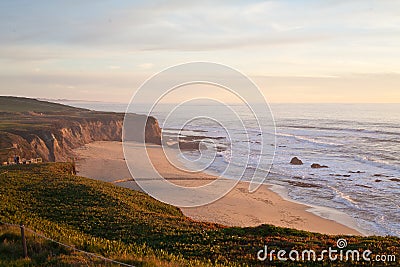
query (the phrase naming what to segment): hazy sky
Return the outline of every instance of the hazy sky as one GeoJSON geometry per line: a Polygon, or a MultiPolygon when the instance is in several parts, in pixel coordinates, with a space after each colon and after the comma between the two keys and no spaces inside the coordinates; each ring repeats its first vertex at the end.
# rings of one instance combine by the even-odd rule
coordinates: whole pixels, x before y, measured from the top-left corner
{"type": "Polygon", "coordinates": [[[400,0],[352,1],[196,1],[0,1],[0,94],[36,97],[79,99],[123,102],[128,100],[136,89],[145,79],[169,66],[190,61],[208,61],[226,64],[241,71],[255,80],[269,101],[274,102],[400,102],[400,0]]]}

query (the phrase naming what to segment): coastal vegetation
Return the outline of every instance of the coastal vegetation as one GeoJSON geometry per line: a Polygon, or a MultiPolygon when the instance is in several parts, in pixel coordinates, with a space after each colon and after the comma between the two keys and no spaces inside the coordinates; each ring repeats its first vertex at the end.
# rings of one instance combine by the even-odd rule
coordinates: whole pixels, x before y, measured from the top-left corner
{"type": "MultiPolygon", "coordinates": [[[[267,265],[280,266],[321,266],[321,262],[282,262],[274,258],[273,262],[261,262],[257,260],[257,252],[266,245],[271,249],[288,251],[294,249],[301,251],[305,249],[320,251],[336,246],[336,241],[340,238],[345,238],[348,245],[345,249],[370,250],[375,254],[397,255],[397,262],[385,262],[389,266],[399,266],[400,239],[396,237],[383,237],[331,236],[268,225],[244,228],[223,226],[217,224],[197,222],[183,215],[178,208],[162,203],[143,193],[74,175],[72,163],[44,163],[46,164],[4,166],[0,168],[0,222],[18,224],[23,223],[26,227],[42,235],[72,247],[68,248],[28,232],[28,259],[21,259],[22,251],[19,228],[5,225],[0,225],[0,266],[113,266],[101,259],[92,257],[71,248],[83,250],[115,260],[136,266],[261,266],[267,265]]],[[[344,266],[365,265],[367,262],[335,262],[333,266],[344,266]]],[[[332,264],[325,257],[324,264],[332,264]]]]}

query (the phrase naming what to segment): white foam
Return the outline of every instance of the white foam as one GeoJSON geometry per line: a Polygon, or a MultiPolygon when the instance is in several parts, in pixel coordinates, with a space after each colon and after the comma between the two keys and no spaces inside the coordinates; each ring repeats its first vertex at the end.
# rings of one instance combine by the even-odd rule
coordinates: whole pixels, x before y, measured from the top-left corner
{"type": "Polygon", "coordinates": [[[274,184],[268,184],[271,190],[276,193],[284,199],[288,201],[304,205],[309,207],[307,211],[312,213],[320,217],[337,222],[338,223],[349,227],[359,232],[364,235],[372,235],[369,231],[361,228],[357,223],[357,221],[350,216],[345,213],[340,211],[333,208],[324,207],[316,205],[312,205],[307,203],[303,203],[299,201],[294,200],[289,197],[287,188],[283,186],[274,184]]]}

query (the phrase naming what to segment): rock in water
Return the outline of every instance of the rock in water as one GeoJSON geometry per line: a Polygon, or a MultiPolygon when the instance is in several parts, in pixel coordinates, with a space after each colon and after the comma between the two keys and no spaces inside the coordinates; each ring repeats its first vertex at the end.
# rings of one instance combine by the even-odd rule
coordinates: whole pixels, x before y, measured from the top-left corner
{"type": "Polygon", "coordinates": [[[194,141],[192,142],[179,142],[179,149],[184,150],[194,150],[207,149],[207,148],[204,144],[199,141],[194,141]]]}
{"type": "Polygon", "coordinates": [[[303,165],[303,163],[299,158],[295,157],[293,157],[290,162],[290,164],[295,165],[303,165]]]}
{"type": "Polygon", "coordinates": [[[313,163],[311,166],[311,168],[330,168],[328,166],[317,164],[319,163],[313,163]]]}
{"type": "Polygon", "coordinates": [[[359,171],[349,171],[349,173],[356,174],[366,173],[362,171],[357,170],[359,171]]]}

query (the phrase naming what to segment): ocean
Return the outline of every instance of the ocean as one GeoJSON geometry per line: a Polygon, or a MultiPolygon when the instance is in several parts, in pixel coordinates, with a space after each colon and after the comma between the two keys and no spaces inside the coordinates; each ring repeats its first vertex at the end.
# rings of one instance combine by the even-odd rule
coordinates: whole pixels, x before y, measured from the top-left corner
{"type": "MultiPolygon", "coordinates": [[[[367,234],[400,236],[400,104],[270,104],[276,127],[276,144],[270,143],[270,157],[274,156],[272,167],[265,183],[275,185],[275,188],[283,188],[287,197],[295,201],[309,205],[331,208],[346,214],[355,220],[357,227],[367,234]],[[291,157],[297,157],[303,161],[304,165],[290,165],[291,157]],[[314,162],[330,168],[313,169],[309,166],[314,162]]],[[[244,107],[239,114],[242,119],[249,122],[245,134],[237,124],[237,121],[228,119],[224,121],[229,133],[217,123],[203,119],[186,122],[191,115],[190,110],[174,116],[174,120],[167,125],[163,125],[174,104],[161,104],[152,114],[158,119],[161,127],[168,133],[181,130],[182,125],[186,124],[181,135],[197,135],[215,137],[221,137],[205,144],[222,147],[206,171],[219,174],[223,172],[228,163],[232,161],[230,148],[234,146],[243,152],[243,157],[250,157],[242,179],[246,180],[246,174],[251,174],[258,165],[260,175],[267,176],[270,165],[256,164],[262,151],[259,137],[261,132],[251,120],[251,116],[244,107]],[[250,156],[247,149],[250,145],[250,156]]],[[[127,105],[123,104],[95,102],[63,101],[63,104],[103,111],[125,112],[127,105]]],[[[223,118],[225,110],[216,105],[200,105],[193,108],[193,114],[198,114],[201,109],[211,111],[223,118]]],[[[196,165],[203,166],[209,158],[199,157],[198,152],[186,151],[182,156],[188,159],[193,159],[196,165]]],[[[145,104],[130,108],[137,113],[145,113],[145,104]]],[[[233,105],[235,109],[241,111],[241,106],[233,105]]],[[[262,117],[263,113],[256,115],[262,117]]]]}

